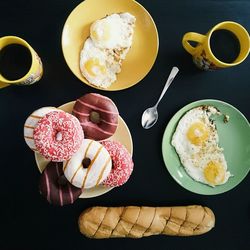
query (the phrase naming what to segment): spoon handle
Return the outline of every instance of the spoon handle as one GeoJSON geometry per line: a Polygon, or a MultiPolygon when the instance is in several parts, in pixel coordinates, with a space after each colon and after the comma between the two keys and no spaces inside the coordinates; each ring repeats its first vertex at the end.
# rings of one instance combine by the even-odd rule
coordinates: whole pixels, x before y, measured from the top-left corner
{"type": "Polygon", "coordinates": [[[176,67],[173,67],[170,73],[165,85],[159,98],[155,106],[156,108],[163,97],[167,90],[170,85],[179,71],[180,70],[176,67]]]}

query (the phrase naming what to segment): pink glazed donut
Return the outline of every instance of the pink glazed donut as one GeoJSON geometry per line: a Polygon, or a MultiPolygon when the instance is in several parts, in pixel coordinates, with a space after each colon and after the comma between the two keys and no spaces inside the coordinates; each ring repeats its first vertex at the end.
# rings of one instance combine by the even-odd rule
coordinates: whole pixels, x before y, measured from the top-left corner
{"type": "Polygon", "coordinates": [[[112,160],[112,169],[110,173],[106,179],[102,182],[103,185],[111,187],[115,187],[120,186],[127,182],[133,170],[134,162],[133,164],[132,158],[129,152],[128,151],[121,143],[113,141],[102,141],[101,144],[106,148],[110,155],[112,160]]]}
{"type": "Polygon", "coordinates": [[[39,120],[35,129],[34,130],[34,139],[36,147],[39,153],[47,159],[52,161],[59,162],[67,160],[78,150],[84,138],[84,134],[80,124],[76,117],[70,114],[63,111],[52,111],[39,120]]]}
{"type": "Polygon", "coordinates": [[[72,114],[76,116],[79,120],[84,132],[87,139],[97,140],[97,141],[106,139],[112,136],[115,132],[117,128],[119,115],[117,107],[111,99],[105,96],[99,94],[93,93],[89,93],[77,99],[75,105],[74,105],[72,114]]]}

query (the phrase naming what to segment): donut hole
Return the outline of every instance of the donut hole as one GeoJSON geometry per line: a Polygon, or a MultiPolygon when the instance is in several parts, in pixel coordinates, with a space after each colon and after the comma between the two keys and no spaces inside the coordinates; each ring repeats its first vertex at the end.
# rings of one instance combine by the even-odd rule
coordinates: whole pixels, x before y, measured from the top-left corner
{"type": "Polygon", "coordinates": [[[84,158],[82,161],[82,164],[83,168],[88,168],[91,163],[91,162],[90,158],[86,158],[88,157],[84,158]]]}
{"type": "Polygon", "coordinates": [[[63,135],[61,131],[56,131],[55,136],[56,141],[62,141],[63,137],[63,135]]]}
{"type": "Polygon", "coordinates": [[[111,165],[112,163],[111,168],[114,169],[114,162],[115,161],[111,160],[111,165]]]}
{"type": "Polygon", "coordinates": [[[90,116],[90,121],[96,124],[100,123],[101,120],[100,115],[99,113],[95,111],[91,111],[90,116]]]}
{"type": "Polygon", "coordinates": [[[67,185],[68,182],[65,176],[63,175],[61,175],[58,179],[58,185],[63,186],[67,185]]]}

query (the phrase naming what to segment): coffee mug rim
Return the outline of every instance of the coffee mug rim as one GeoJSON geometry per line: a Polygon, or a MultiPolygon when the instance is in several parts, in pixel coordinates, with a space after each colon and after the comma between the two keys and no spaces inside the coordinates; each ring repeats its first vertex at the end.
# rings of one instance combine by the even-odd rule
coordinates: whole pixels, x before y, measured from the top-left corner
{"type": "MultiPolygon", "coordinates": [[[[29,75],[32,70],[32,65],[34,64],[35,60],[35,55],[33,49],[29,43],[23,39],[17,36],[8,35],[10,36],[6,36],[0,37],[0,41],[3,40],[7,39],[11,39],[19,42],[21,41],[25,46],[30,52],[32,60],[31,65],[28,72],[22,77],[18,79],[14,80],[9,80],[3,76],[1,74],[0,77],[0,82],[2,78],[6,84],[17,84],[25,80],[29,75]]],[[[19,43],[11,42],[4,46],[3,48],[9,45],[14,44],[21,44],[19,43]]]]}
{"type": "MultiPolygon", "coordinates": [[[[240,24],[236,22],[232,21],[224,21],[217,24],[212,28],[210,30],[207,34],[207,47],[211,56],[213,57],[213,59],[223,66],[228,66],[226,67],[235,66],[243,62],[247,57],[250,51],[250,37],[248,31],[240,24]],[[240,61],[231,63],[226,63],[218,59],[213,53],[210,46],[210,40],[211,36],[215,30],[219,30],[217,29],[224,24],[228,24],[228,23],[232,24],[236,26],[241,29],[248,38],[248,51],[245,55],[240,61]]],[[[230,29],[229,31],[233,33],[230,29]]]]}

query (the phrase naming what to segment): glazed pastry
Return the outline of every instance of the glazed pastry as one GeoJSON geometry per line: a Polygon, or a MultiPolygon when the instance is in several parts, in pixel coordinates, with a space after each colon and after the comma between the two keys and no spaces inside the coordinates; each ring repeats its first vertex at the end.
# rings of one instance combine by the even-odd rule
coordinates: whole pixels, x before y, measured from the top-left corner
{"type": "Polygon", "coordinates": [[[207,232],[213,228],[215,224],[215,217],[213,213],[209,208],[196,205],[192,206],[168,207],[140,207],[136,206],[118,207],[93,207],[85,210],[80,216],[78,221],[80,232],[86,236],[92,238],[100,239],[103,238],[122,238],[120,237],[140,238],[146,236],[156,235],[160,234],[178,236],[188,236],[199,235],[207,232]]]}
{"type": "Polygon", "coordinates": [[[72,114],[78,118],[83,129],[85,134],[85,137],[90,139],[97,140],[103,140],[108,138],[112,136],[115,132],[117,128],[118,124],[118,120],[119,114],[116,106],[111,99],[108,98],[99,94],[89,93],[78,99],[74,105],[72,114]]]}
{"type": "Polygon", "coordinates": [[[34,139],[36,147],[39,153],[49,160],[59,162],[69,159],[79,148],[84,138],[84,134],[79,122],[76,117],[63,111],[60,110],[49,113],[39,120],[37,125],[34,131],[34,139]]]}
{"type": "Polygon", "coordinates": [[[66,178],[75,186],[81,188],[90,188],[99,185],[109,174],[111,170],[111,158],[109,154],[105,148],[98,142],[88,139],[84,139],[80,148],[72,157],[70,160],[64,162],[63,170],[66,178]]]}
{"type": "Polygon", "coordinates": [[[29,116],[26,120],[24,126],[24,137],[25,141],[30,148],[34,151],[37,151],[34,141],[33,132],[39,120],[45,116],[49,112],[57,110],[55,107],[44,107],[35,111],[31,114],[29,116]]]}
{"type": "Polygon", "coordinates": [[[50,162],[46,167],[42,174],[40,178],[39,186],[39,190],[42,195],[46,198],[49,203],[56,205],[62,206],[67,204],[71,204],[81,195],[82,191],[81,189],[75,187],[68,182],[64,175],[62,170],[63,164],[60,162],[50,162]]]}
{"type": "Polygon", "coordinates": [[[106,186],[113,187],[121,186],[122,185],[127,182],[133,170],[134,162],[133,164],[132,158],[129,152],[128,151],[121,143],[113,141],[104,141],[103,140],[102,145],[106,148],[110,155],[112,160],[112,169],[108,177],[104,180],[102,184],[106,186]]]}

